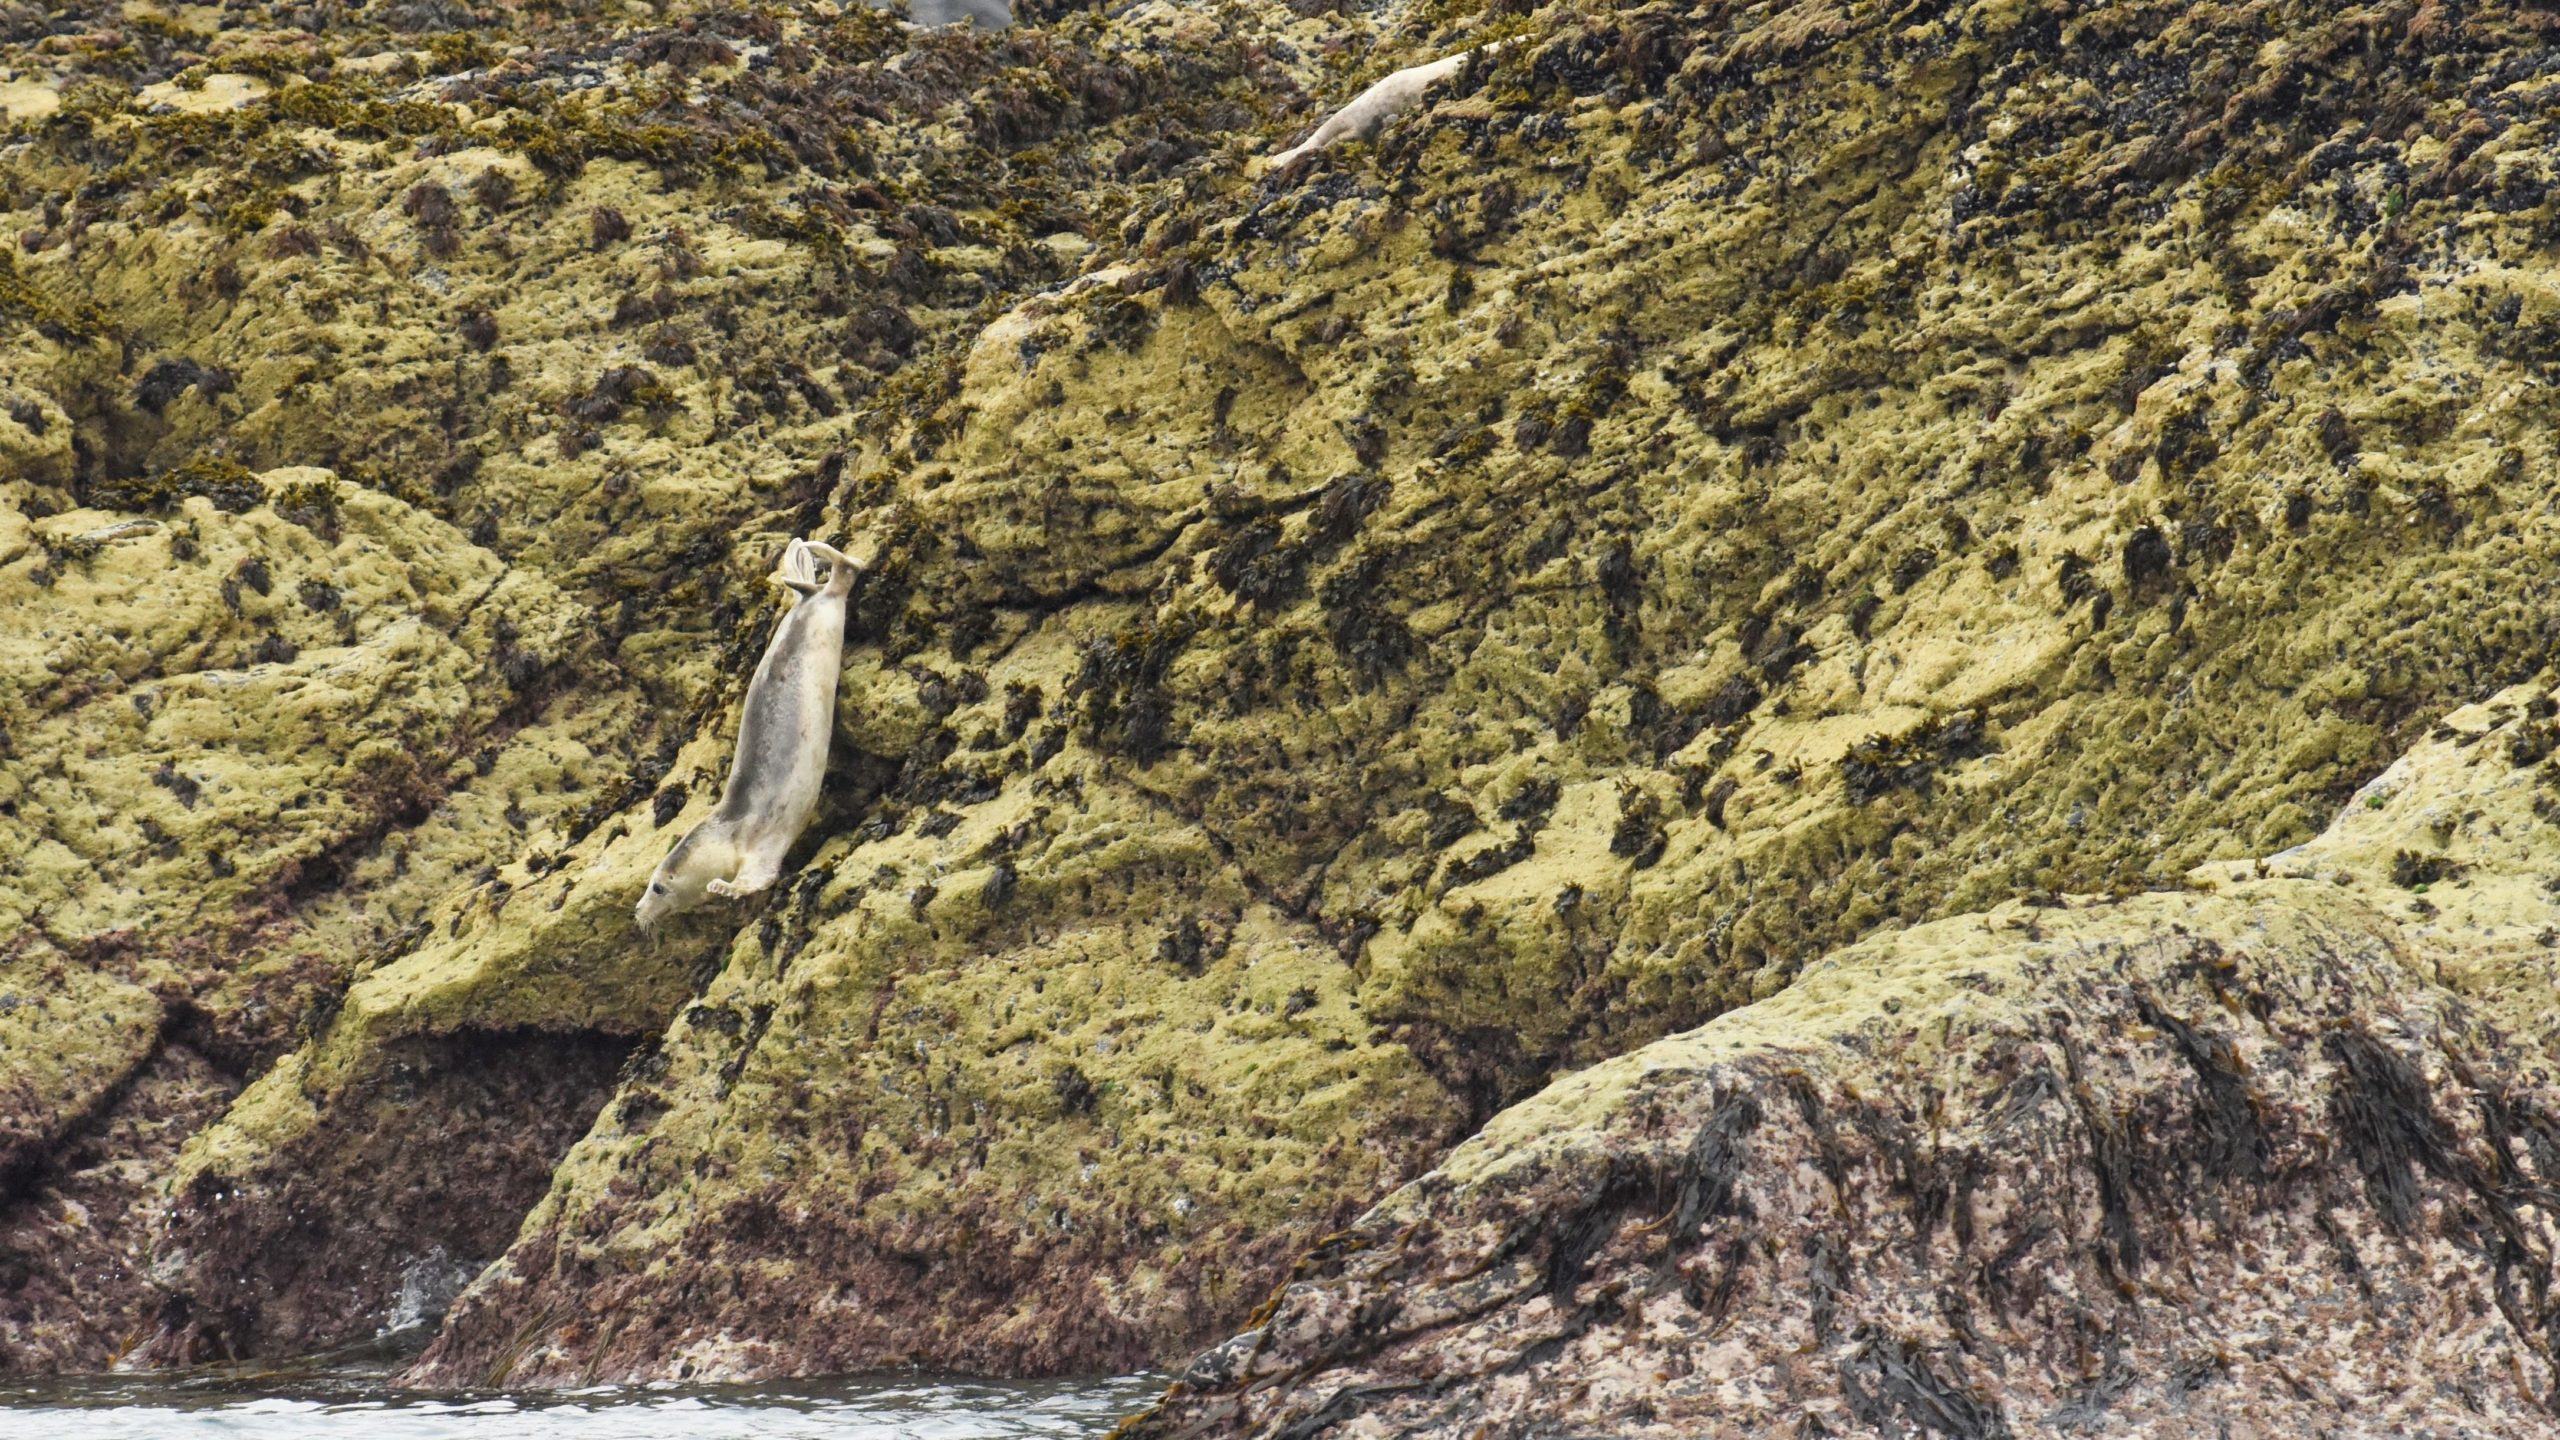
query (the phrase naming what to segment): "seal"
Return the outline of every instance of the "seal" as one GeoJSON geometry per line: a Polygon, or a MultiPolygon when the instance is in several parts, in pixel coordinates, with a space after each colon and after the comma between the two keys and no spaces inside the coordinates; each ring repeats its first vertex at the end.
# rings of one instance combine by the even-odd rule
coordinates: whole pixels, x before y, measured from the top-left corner
{"type": "Polygon", "coordinates": [[[635,919],[644,930],[711,897],[729,898],[759,892],[778,879],[785,854],[811,819],[819,797],[832,733],[847,602],[854,580],[866,568],[823,542],[791,540],[772,579],[799,594],[777,626],[746,691],[736,753],[715,813],[690,829],[659,864],[636,908],[635,919]],[[819,559],[831,566],[823,582],[817,576],[819,559]]]}
{"type": "Polygon", "coordinates": [[[1475,55],[1497,53],[1516,41],[1502,40],[1394,72],[1373,84],[1325,120],[1305,141],[1271,156],[1265,169],[1276,172],[1303,158],[1349,140],[1371,138],[1389,121],[1413,106],[1432,85],[1457,75],[1475,55]]]}

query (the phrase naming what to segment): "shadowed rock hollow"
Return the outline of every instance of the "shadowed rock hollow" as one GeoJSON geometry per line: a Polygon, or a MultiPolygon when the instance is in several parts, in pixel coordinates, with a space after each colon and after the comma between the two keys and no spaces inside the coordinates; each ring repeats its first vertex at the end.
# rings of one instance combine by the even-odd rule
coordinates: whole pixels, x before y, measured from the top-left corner
{"type": "MultiPolygon", "coordinates": [[[[2384,901],[2306,882],[2194,896],[2190,869],[2305,843],[2441,718],[2551,661],[2548,15],[2529,5],[1572,5],[1025,9],[1005,32],[913,31],[864,9],[371,12],[150,10],[12,20],[0,283],[0,599],[14,618],[1,689],[0,1364],[284,1353],[371,1332],[427,1270],[475,1269],[414,1378],[469,1383],[788,1373],[909,1362],[1027,1371],[1175,1362],[1244,1324],[1315,1242],[1427,1172],[1309,1264],[1317,1281],[1427,1212],[1413,1276],[1484,1262],[1485,1326],[1527,1324],[1503,1266],[1545,1244],[1548,1362],[1641,1325],[1744,1335],[1825,1247],[1885,1267],[1841,1297],[1810,1376],[1760,1383],[1853,1427],[2015,1385],[2078,1405],[2054,1346],[2156,1343],[2105,1294],[2287,1245],[2366,1321],[2460,1267],[2381,1255],[2465,1204],[2504,1293],[2548,1280],[2527,1197],[2463,1120],[2417,1146],[2405,1187],[2297,1119],[2342,1104],[2536,1107],[2544,1033],[2435,973],[2384,901]],[[829,802],[776,890],[644,942],[628,911],[649,866],[712,802],[771,607],[757,583],[786,535],[868,533],[885,557],[855,598],[829,802]],[[1890,1096],[1935,1086],[1979,1190],[2208,1078],[2134,1027],[2273,1058],[2257,1140],[2201,1125],[2140,1141],[2236,1190],[2032,1195],[1964,1240],[1942,1181],[1862,1158],[1832,1179],[1756,1179],[1750,1158],[1920,1123],[1890,1096]],[[1649,1093],[1638,1058],[1740,1025],[1790,1056],[1884,1006],[1890,957],[2024,924],[2064,938],[1990,940],[2002,1052],[2040,1074],[2067,1062],[2039,1006],[2087,1008],[2107,1096],[2008,1109],[1937,1048],[1714,1070],[1649,1093]],[[1810,1197],[1838,1224],[1651,1240],[1630,1236],[1731,1093],[1758,1110],[1733,1173],[1763,1226],[1810,1197]],[[1251,165],[1387,70],[1506,34],[1522,37],[1377,137],[1266,180],[1251,165]],[[1987,1234],[2086,1272],[2087,1312],[1951,1267],[1987,1234]],[[2235,1032],[2201,1011],[2210,946],[2281,1003],[2235,1032]],[[1495,1259],[1502,1219],[1590,1191],[1584,1229],[1495,1259]],[[1449,1168],[1551,1130],[1560,1158],[1501,1186],[1449,1168]],[[1584,1298],[1654,1265],[1709,1310],[1584,1298]],[[2372,1294],[2304,1239],[2331,1216],[2372,1294]],[[2423,1021],[2471,1077],[2410,1057],[2423,1021]]],[[[1502,1409],[1493,1372],[1340,1319],[1334,1290],[1284,1301],[1248,1379],[1376,1371],[1413,1427],[1638,1415],[1502,1409]]],[[[1321,1419],[1326,1397],[1280,1385],[1265,1408],[1183,1410],[1183,1424],[1321,1419]]],[[[2406,1323],[2469,1347],[2491,1320],[2426,1311],[2406,1323]]],[[[2463,829],[2397,836],[2418,876],[2463,829]]],[[[1723,1391],[1678,1413],[1743,1420],[1761,1400],[1723,1391]]]]}

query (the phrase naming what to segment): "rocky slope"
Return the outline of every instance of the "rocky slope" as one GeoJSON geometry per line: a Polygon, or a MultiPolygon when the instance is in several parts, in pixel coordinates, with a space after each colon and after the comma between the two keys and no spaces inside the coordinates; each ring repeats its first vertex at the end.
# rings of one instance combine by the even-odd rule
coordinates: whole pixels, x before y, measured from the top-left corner
{"type": "Polygon", "coordinates": [[[2560,774],[2545,761],[2555,705],[2540,684],[2448,717],[2447,728],[2368,786],[2328,834],[2265,862],[2204,867],[2191,892],[2003,908],[1914,927],[1828,956],[1780,995],[1570,1076],[1501,1116],[1427,1175],[1318,1248],[1254,1329],[1202,1356],[1138,1435],[1257,1434],[1740,1436],[1768,1434],[2547,1435],[2552,1427],[2560,1096],[2548,1057],[2560,774]]]}
{"type": "MultiPolygon", "coordinates": [[[[1034,8],[1001,36],[906,30],[863,9],[11,11],[0,354],[0,597],[11,615],[0,847],[14,934],[0,963],[0,1365],[167,1361],[333,1344],[466,1286],[414,1377],[430,1383],[761,1374],[913,1361],[1020,1371],[1171,1360],[1239,1327],[1300,1255],[1504,1113],[1456,1166],[1552,1131],[1564,1160],[1506,1188],[1436,1175],[1363,1223],[1436,1205],[1445,1263],[1612,1145],[1647,1044],[1706,1022],[1832,1036],[1816,1006],[1994,913],[2071,938],[1984,951],[2001,1010],[2063,995],[2268,1051],[2333,1019],[2443,1027],[2482,1086],[2528,1096],[2541,1030],[2482,1031],[2397,962],[2411,945],[2350,886],[2088,903],[2306,841],[2441,716],[2549,663],[2552,629],[2548,13],[2528,5],[1504,4],[1034,8]],[[627,916],[646,870],[716,793],[781,538],[811,531],[884,548],[856,603],[830,801],[781,887],[646,943],[627,916]],[[1394,65],[1521,35],[1380,137],[1273,176],[1251,163],[1394,65]],[[2165,927],[2258,956],[2259,1031],[2205,1030],[2165,927]]],[[[1841,1310],[1959,1397],[1986,1381],[1900,1317],[1960,1252],[1935,1228],[1841,1310]]],[[[1333,1321],[1329,1289],[1257,1353],[1314,1376],[1424,1362],[1333,1321]]],[[[2112,1263],[2243,1264],[2242,1231],[2142,1199],[2112,1263]]],[[[2165,1052],[2112,1033],[2083,1056],[2127,1106],[2174,1106],[2165,1052]]],[[[2287,1059],[2265,1103],[2307,1115],[2361,1084],[2327,1051],[2287,1059]]],[[[1805,1070],[1812,1110],[1883,1117],[1843,1089],[1937,1063],[1897,1041],[1869,1072],[1805,1070]]],[[[1754,1155],[1816,1142],[1775,1072],[1750,1071],[1754,1155]]],[[[1553,1313],[1639,1250],[1611,1193],[1553,1313]]],[[[2042,1299],[2017,1384],[2058,1386],[2059,1309],[2042,1299]]],[[[2058,1157],[2111,1111],[2045,1107],[2017,1122],[2058,1157]]],[[[2229,1222],[2288,1245],[2311,1223],[2292,1194],[2229,1222]]],[[[2264,1169],[2338,1177],[2269,1115],[2264,1169]]],[[[1948,1074],[1959,1149],[2008,1139],[1948,1074]]],[[[1695,1087],[1661,1093],[1664,1130],[1706,1125],[1695,1087]]],[[[1919,1181],[1861,1190],[1878,1232],[1919,1181]]]]}

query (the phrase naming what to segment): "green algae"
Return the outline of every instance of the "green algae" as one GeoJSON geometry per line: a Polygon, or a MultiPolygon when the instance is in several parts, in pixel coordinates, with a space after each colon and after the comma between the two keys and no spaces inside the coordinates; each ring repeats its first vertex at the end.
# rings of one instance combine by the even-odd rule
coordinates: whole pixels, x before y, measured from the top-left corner
{"type": "Polygon", "coordinates": [[[784,913],[739,935],[720,975],[670,1029],[657,1058],[564,1163],[519,1252],[466,1297],[452,1334],[426,1361],[432,1373],[529,1379],[622,1373],[657,1363],[640,1352],[564,1350],[555,1338],[480,1361],[526,1295],[558,1293],[565,1278],[597,1269],[623,1278],[577,1303],[623,1325],[673,1329],[675,1348],[706,1362],[729,1337],[754,1337],[823,1367],[862,1354],[948,1354],[1045,1367],[1101,1363],[1148,1348],[1164,1307],[1219,1314],[1249,1302],[1220,1259],[1292,1232],[1317,1173],[1349,1173],[1375,1185],[1440,1129],[1412,1066],[1365,1044],[1329,947],[1234,886],[1205,837],[1169,823],[1137,828],[1112,813],[1113,791],[1088,782],[1073,803],[1010,787],[943,834],[872,843],[860,866],[818,872],[777,903],[784,913]],[[832,1349],[777,1331],[779,1291],[700,1310],[698,1273],[765,1273],[748,1215],[799,1215],[800,1244],[856,1291],[814,1300],[832,1349]],[[1034,1215],[1045,1243],[960,1252],[931,1302],[875,1293],[860,1278],[885,1261],[874,1235],[958,1225],[992,1235],[1034,1215]],[[1216,932],[1194,968],[1165,963],[1166,929],[1114,919],[1025,934],[1025,922],[1102,889],[1151,909],[1173,905],[1216,932]],[[1021,1308],[1023,1296],[1095,1287],[1130,1299],[1078,1317],[1021,1308]],[[827,1102],[848,1085],[880,1097],[856,1117],[827,1102]]]}
{"type": "MultiPolygon", "coordinates": [[[[255,1080],[160,1181],[178,1201],[159,1226],[183,1303],[143,1353],[174,1360],[225,1347],[310,1344],[388,1293],[317,1285],[272,1303],[229,1258],[271,1254],[263,1225],[284,1215],[341,1214],[346,1245],[372,1244],[371,1198],[319,1180],[416,1154],[375,1109],[385,1084],[472,1094],[438,1057],[519,1055],[513,1035],[620,1046],[664,1027],[722,948],[707,931],[653,950],[629,929],[630,898],[671,826],[716,792],[719,720],[762,639],[743,586],[830,493],[892,499],[875,475],[846,478],[843,452],[862,417],[953,394],[944,349],[963,326],[1002,310],[982,289],[1058,279],[1066,248],[1023,244],[1020,228],[1068,211],[1087,169],[1073,154],[1026,154],[1008,186],[1030,209],[901,214],[935,188],[917,175],[968,160],[949,127],[893,137],[765,93],[766,77],[713,69],[696,76],[768,107],[770,126],[688,106],[681,88],[643,79],[587,100],[468,71],[490,54],[453,45],[284,84],[239,106],[137,114],[107,88],[81,93],[24,154],[29,197],[103,168],[112,180],[52,212],[29,200],[47,266],[164,349],[174,376],[222,373],[224,385],[165,384],[137,411],[113,374],[63,394],[80,441],[64,496],[171,517],[164,539],[183,594],[236,618],[170,665],[178,693],[152,701],[191,743],[264,745],[260,767],[137,751],[152,780],[129,881],[205,914],[208,945],[173,958],[152,982],[207,1017],[188,1039],[255,1080]],[[652,313],[647,366],[595,351],[619,296],[637,293],[652,313]],[[247,677],[233,729],[218,736],[189,690],[199,665],[247,677]],[[887,342],[831,363],[841,320],[887,342]],[[254,475],[277,460],[327,461],[336,474],[254,475]],[[864,175],[851,193],[805,188],[812,173],[864,175]],[[141,239],[109,250],[83,238],[128,224],[141,239]],[[420,70],[459,77],[442,92],[414,85],[420,70]],[[341,727],[327,748],[302,731],[310,722],[341,727]]],[[[939,657],[940,629],[1059,660],[1057,644],[1024,642],[1028,617],[981,599],[898,598],[902,558],[863,601],[900,653],[939,667],[911,727],[852,727],[884,750],[847,761],[843,824],[884,791],[882,826],[949,839],[952,810],[1018,791],[1064,736],[1001,716],[973,665],[939,657]],[[953,755],[955,734],[1011,738],[953,755]]],[[[905,883],[901,901],[979,935],[1075,903],[1033,856],[980,849],[960,872],[905,883]]],[[[76,513],[44,527],[26,551],[54,606],[96,604],[137,572],[76,513]]],[[[915,37],[862,13],[760,20],[811,40],[822,64],[878,65],[915,37]]],[[[1183,107],[1246,68],[1232,42],[1194,30],[1145,64],[1183,107]]],[[[954,107],[994,69],[995,41],[936,41],[935,107],[954,107]]],[[[1047,79],[1006,143],[1035,152],[1097,92],[1047,79]]],[[[1276,1264],[1291,1197],[1258,1189],[1248,1225],[1276,1264]]],[[[1080,1058],[1094,1115],[1109,1117],[1136,1081],[1080,1058]]],[[[1246,1281],[1211,1276],[1207,1246],[1180,1281],[1232,1306],[1246,1281]]],[[[81,782],[118,795],[93,768],[36,787],[48,807],[81,782]]],[[[1151,1346],[1160,1322],[1136,1314],[1102,1344],[1151,1346]]],[[[1237,1202],[1211,1195],[1203,1233],[1235,1234],[1237,1202]]],[[[71,885],[60,933],[79,937],[97,922],[71,885]]],[[[1073,78],[1086,59],[1033,40],[1049,71],[1073,78]]],[[[66,886],[72,857],[41,846],[45,888],[66,886]]],[[[125,641],[148,622],[121,614],[81,629],[125,641]]],[[[1110,864],[1144,869],[1153,847],[1112,844],[1110,864]]],[[[131,663],[95,687],[102,702],[138,677],[131,663]]],[[[61,753],[51,722],[12,735],[61,753]]],[[[1313,1122],[1256,1143],[1307,1144],[1313,1122]]]]}
{"type": "Polygon", "coordinates": [[[0,253],[0,318],[33,328],[47,339],[66,342],[99,336],[109,329],[104,315],[94,307],[61,296],[48,290],[23,271],[14,257],[0,253]]]}
{"type": "Polygon", "coordinates": [[[51,1147],[95,1112],[148,1056],[160,1033],[159,1004],[148,991],[54,957],[30,956],[22,944],[0,969],[0,1096],[8,1118],[0,1127],[0,1171],[16,1177],[38,1166],[51,1147]]]}

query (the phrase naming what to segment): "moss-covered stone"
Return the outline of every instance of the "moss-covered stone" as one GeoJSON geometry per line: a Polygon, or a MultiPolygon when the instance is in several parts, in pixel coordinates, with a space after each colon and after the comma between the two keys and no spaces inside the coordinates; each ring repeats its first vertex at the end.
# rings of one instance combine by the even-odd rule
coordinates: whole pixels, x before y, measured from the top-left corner
{"type": "Polygon", "coordinates": [[[580,616],[548,584],[513,572],[445,523],[372,491],[340,490],[324,471],[280,471],[240,481],[250,493],[335,497],[318,532],[259,503],[233,511],[208,498],[173,496],[153,518],[71,509],[34,519],[26,507],[0,511],[0,600],[23,625],[0,667],[0,911],[13,939],[1,965],[9,1037],[0,1040],[12,1193],[27,1205],[80,1187],[82,1206],[116,1212],[98,1246],[69,1250],[88,1279],[56,1291],[47,1276],[42,1230],[11,1229],[12,1274],[29,1277],[27,1302],[7,1314],[12,1351],[35,1364],[97,1364],[140,1339],[160,1300],[148,1290],[140,1231],[152,1209],[117,1189],[114,1167],[63,1165],[110,1131],[149,1146],[163,1178],[185,1132],[203,1123],[245,1076],[301,1043],[350,978],[381,955],[410,945],[434,903],[600,782],[594,747],[617,742],[634,722],[630,706],[601,693],[574,714],[553,714],[541,678],[552,665],[594,663],[580,616]],[[540,650],[512,679],[492,655],[540,650]]]}

